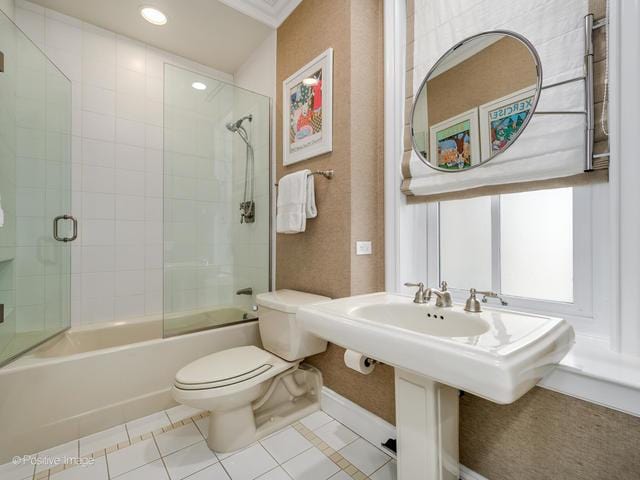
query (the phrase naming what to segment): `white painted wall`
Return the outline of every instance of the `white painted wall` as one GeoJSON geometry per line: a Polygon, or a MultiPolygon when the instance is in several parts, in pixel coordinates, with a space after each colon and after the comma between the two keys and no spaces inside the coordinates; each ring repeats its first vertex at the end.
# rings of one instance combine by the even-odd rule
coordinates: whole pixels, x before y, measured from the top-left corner
{"type": "Polygon", "coordinates": [[[162,312],[162,228],[163,166],[162,159],[163,137],[163,62],[169,62],[226,81],[233,81],[232,76],[28,2],[17,0],[16,5],[16,23],[59,67],[72,80],[72,164],[72,212],[80,221],[80,235],[72,248],[72,324],[119,320],[162,312]]]}

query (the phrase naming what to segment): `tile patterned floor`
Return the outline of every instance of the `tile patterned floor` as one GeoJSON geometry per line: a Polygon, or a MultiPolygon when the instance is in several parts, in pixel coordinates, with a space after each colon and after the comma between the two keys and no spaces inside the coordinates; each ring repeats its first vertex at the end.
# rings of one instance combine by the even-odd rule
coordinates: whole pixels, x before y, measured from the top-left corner
{"type": "Polygon", "coordinates": [[[179,406],[37,453],[36,462],[16,465],[10,463],[0,466],[0,480],[48,479],[53,480],[231,480],[396,480],[396,461],[321,410],[239,451],[225,454],[215,454],[206,445],[208,414],[185,406],[179,406]],[[90,465],[55,465],[53,462],[75,457],[93,460],[90,465]]]}

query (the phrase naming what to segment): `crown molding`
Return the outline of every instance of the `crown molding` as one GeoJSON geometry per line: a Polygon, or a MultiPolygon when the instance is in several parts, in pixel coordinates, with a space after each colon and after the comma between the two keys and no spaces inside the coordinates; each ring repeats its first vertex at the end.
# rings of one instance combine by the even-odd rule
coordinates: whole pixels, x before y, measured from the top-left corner
{"type": "Polygon", "coordinates": [[[275,29],[284,21],[301,2],[303,0],[219,0],[224,4],[269,26],[275,29]]]}

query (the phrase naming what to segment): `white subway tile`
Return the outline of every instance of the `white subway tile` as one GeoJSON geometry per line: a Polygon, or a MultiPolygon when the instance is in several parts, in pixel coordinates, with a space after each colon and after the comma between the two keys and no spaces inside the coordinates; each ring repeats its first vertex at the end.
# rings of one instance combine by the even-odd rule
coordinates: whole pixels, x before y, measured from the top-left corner
{"type": "Polygon", "coordinates": [[[146,48],[144,44],[139,42],[136,42],[124,36],[118,35],[116,49],[118,66],[144,74],[146,69],[146,48]]]}
{"type": "Polygon", "coordinates": [[[114,193],[114,186],[115,170],[112,168],[108,168],[88,165],[84,165],[82,169],[82,190],[86,192],[105,193],[114,193]]]}
{"type": "Polygon", "coordinates": [[[145,198],[141,196],[127,195],[117,195],[115,203],[116,205],[116,220],[145,220],[145,198]]]}
{"type": "Polygon", "coordinates": [[[116,168],[120,170],[126,170],[145,171],[145,148],[130,145],[120,144],[116,144],[116,168]]]}
{"type": "Polygon", "coordinates": [[[142,245],[124,245],[116,247],[116,270],[120,271],[133,270],[141,270],[145,268],[145,247],[142,245]]]}
{"type": "Polygon", "coordinates": [[[116,272],[115,292],[117,297],[133,295],[143,295],[145,292],[145,270],[130,270],[128,271],[124,271],[116,272]]]}
{"type": "Polygon", "coordinates": [[[110,89],[103,88],[85,84],[82,88],[82,106],[83,110],[113,116],[116,114],[115,91],[110,89]]]}
{"type": "Polygon", "coordinates": [[[116,119],[116,139],[117,143],[125,144],[142,147],[145,147],[145,124],[142,122],[138,122],[121,118],[116,119]]]}
{"type": "Polygon", "coordinates": [[[122,195],[129,195],[144,196],[145,188],[145,175],[143,172],[131,170],[121,170],[117,169],[115,173],[115,183],[116,193],[122,195]]]}
{"type": "Polygon", "coordinates": [[[82,140],[82,158],[85,165],[114,168],[114,143],[86,138],[82,140]]]}
{"type": "Polygon", "coordinates": [[[85,138],[114,142],[115,137],[115,119],[113,116],[100,114],[94,112],[84,111],[82,113],[82,133],[85,138]]]}

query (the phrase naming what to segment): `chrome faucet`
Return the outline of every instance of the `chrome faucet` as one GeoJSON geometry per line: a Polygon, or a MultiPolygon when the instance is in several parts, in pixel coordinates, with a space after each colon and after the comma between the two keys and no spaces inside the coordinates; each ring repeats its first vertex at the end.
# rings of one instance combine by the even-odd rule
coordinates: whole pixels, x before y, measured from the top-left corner
{"type": "Polygon", "coordinates": [[[494,292],[490,291],[478,291],[474,288],[470,288],[470,295],[466,302],[464,310],[468,312],[477,313],[482,311],[480,304],[475,295],[483,295],[482,303],[487,303],[487,298],[496,298],[500,301],[502,306],[507,306],[508,304],[500,295],[494,292]]]}
{"type": "Polygon", "coordinates": [[[442,281],[440,285],[440,289],[428,288],[425,293],[427,301],[429,301],[432,295],[437,296],[435,306],[441,308],[447,308],[452,307],[452,297],[448,289],[448,285],[446,281],[442,281]]]}
{"type": "Polygon", "coordinates": [[[428,302],[431,297],[427,298],[423,282],[416,283],[412,283],[408,282],[404,284],[407,287],[418,287],[418,290],[415,294],[413,302],[417,304],[424,304],[428,302]]]}

